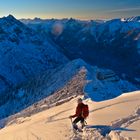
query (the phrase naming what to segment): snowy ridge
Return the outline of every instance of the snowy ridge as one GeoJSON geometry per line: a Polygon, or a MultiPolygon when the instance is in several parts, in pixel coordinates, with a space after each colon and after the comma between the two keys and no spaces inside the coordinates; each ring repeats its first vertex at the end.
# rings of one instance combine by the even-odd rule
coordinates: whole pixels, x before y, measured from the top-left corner
{"type": "MultiPolygon", "coordinates": [[[[127,81],[123,80],[120,79],[113,71],[104,69],[104,70],[97,67],[94,67],[86,63],[81,59],[78,59],[71,62],[70,62],[64,66],[61,66],[58,70],[58,68],[50,73],[45,73],[42,75],[21,86],[21,89],[19,86],[19,89],[14,92],[8,94],[13,95],[11,100],[7,101],[6,104],[0,107],[1,117],[2,118],[7,115],[15,114],[16,113],[22,110],[23,111],[15,115],[12,118],[31,115],[35,113],[49,108],[55,106],[62,104],[67,101],[68,101],[73,98],[80,95],[85,95],[85,98],[90,98],[94,101],[103,101],[105,100],[114,98],[122,94],[122,93],[137,90],[137,87],[127,81]],[[14,105],[14,109],[10,107],[14,105]],[[25,108],[28,108],[24,110],[23,109],[25,108]],[[7,110],[6,112],[3,110],[7,110]]],[[[7,119],[11,121],[11,117],[7,119]]]]}
{"type": "MultiPolygon", "coordinates": [[[[30,80],[30,81],[23,84],[16,88],[17,89],[10,92],[6,94],[11,95],[12,95],[11,98],[13,100],[8,100],[5,102],[7,103],[0,107],[0,109],[1,115],[2,118],[7,115],[13,114],[35,103],[40,100],[49,96],[49,95],[53,95],[47,99],[48,103],[45,105],[50,106],[51,106],[51,104],[55,103],[58,101],[60,101],[62,95],[62,99],[66,99],[67,101],[67,97],[71,98],[72,96],[76,96],[80,94],[84,94],[82,92],[84,85],[84,84],[86,81],[84,80],[85,76],[84,71],[83,72],[81,71],[84,65],[88,65],[85,62],[79,59],[72,62],[70,62],[64,66],[60,66],[60,67],[50,72],[47,72],[42,75],[37,76],[37,77],[30,80]],[[72,82],[74,77],[75,77],[74,83],[78,83],[74,86],[68,83],[70,82],[71,83],[72,82]],[[72,93],[71,93],[67,95],[67,92],[72,88],[73,88],[72,93]],[[57,93],[58,91],[58,95],[54,95],[52,94],[57,93]],[[10,107],[14,105],[14,109],[10,107]],[[52,100],[52,103],[50,103],[50,100],[52,100]],[[70,88],[69,90],[66,88],[70,88]],[[55,99],[53,102],[53,98],[55,99]],[[6,112],[3,110],[7,110],[6,112]],[[64,98],[63,96],[64,93],[64,98]],[[20,104],[19,102],[20,99],[20,104]]],[[[45,102],[43,101],[42,101],[43,103],[45,102]]]]}

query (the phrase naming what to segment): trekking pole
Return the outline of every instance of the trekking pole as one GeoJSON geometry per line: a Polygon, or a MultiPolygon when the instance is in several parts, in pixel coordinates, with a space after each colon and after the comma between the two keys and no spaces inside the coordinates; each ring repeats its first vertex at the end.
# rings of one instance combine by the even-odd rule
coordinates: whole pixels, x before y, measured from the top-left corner
{"type": "Polygon", "coordinates": [[[72,118],[70,118],[72,126],[73,126],[72,118]]]}
{"type": "Polygon", "coordinates": [[[72,118],[70,118],[72,128],[73,130],[73,125],[72,118]]]}

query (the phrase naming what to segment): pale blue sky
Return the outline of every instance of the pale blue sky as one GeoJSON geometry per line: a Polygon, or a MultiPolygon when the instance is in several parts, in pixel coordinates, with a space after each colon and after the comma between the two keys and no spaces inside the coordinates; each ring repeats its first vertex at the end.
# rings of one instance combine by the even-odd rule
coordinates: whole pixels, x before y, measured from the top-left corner
{"type": "Polygon", "coordinates": [[[0,2],[0,16],[5,16],[9,14],[13,14],[15,17],[20,18],[32,18],[36,17],[45,18],[61,18],[70,17],[84,19],[99,19],[104,18],[104,19],[108,18],[125,17],[135,16],[140,15],[140,0],[4,0],[0,2]]]}

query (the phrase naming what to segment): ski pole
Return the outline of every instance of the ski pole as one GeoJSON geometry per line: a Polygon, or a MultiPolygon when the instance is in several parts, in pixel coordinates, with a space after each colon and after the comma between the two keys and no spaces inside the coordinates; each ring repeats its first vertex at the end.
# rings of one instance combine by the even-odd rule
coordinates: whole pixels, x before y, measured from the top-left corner
{"type": "Polygon", "coordinates": [[[73,125],[72,118],[70,118],[72,127],[72,129],[74,129],[73,125]]]}
{"type": "Polygon", "coordinates": [[[70,118],[72,126],[73,126],[72,118],[70,118]]]}

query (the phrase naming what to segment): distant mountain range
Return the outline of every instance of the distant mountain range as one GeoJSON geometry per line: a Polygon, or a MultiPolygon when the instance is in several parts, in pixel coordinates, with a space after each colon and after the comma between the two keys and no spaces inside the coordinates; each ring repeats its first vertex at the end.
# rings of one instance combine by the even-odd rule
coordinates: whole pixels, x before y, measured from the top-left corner
{"type": "Polygon", "coordinates": [[[64,19],[60,20],[54,19],[48,20],[44,20],[37,18],[33,20],[27,19],[18,20],[10,14],[8,17],[4,17],[0,19],[0,75],[0,118],[5,118],[5,117],[20,111],[25,108],[49,96],[51,100],[49,103],[53,105],[53,97],[57,101],[81,94],[86,94],[86,96],[90,96],[94,101],[100,101],[113,98],[123,93],[140,89],[140,26],[139,17],[124,19],[115,19],[107,21],[98,20],[86,21],[82,21],[74,19],[64,19]]]}
{"type": "Polygon", "coordinates": [[[48,38],[57,45],[70,60],[76,59],[77,58],[81,58],[92,65],[96,65],[103,68],[107,68],[111,69],[117,73],[121,77],[125,77],[135,83],[139,84],[139,81],[135,80],[140,78],[140,72],[139,74],[140,68],[140,16],[136,17],[122,19],[116,19],[104,21],[100,20],[82,21],[74,19],[67,19],[57,20],[53,19],[49,20],[43,20],[36,18],[32,20],[22,20],[27,26],[35,30],[40,33],[45,34],[47,38],[48,38]]]}

